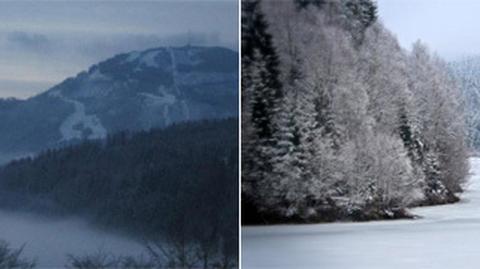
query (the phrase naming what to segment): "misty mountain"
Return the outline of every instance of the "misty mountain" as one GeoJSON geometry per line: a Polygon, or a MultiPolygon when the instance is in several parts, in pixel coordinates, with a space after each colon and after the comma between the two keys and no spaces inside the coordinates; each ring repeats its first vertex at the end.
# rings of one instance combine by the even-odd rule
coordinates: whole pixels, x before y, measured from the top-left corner
{"type": "Polygon", "coordinates": [[[87,70],[67,79],[43,93],[26,100],[5,99],[0,101],[0,163],[18,156],[34,153],[45,149],[63,146],[79,140],[104,138],[108,134],[126,130],[134,131],[156,127],[164,127],[177,122],[207,119],[224,118],[237,115],[238,107],[238,53],[231,50],[217,47],[198,47],[186,46],[178,47],[159,48],[120,54],[92,66],[87,70]]]}

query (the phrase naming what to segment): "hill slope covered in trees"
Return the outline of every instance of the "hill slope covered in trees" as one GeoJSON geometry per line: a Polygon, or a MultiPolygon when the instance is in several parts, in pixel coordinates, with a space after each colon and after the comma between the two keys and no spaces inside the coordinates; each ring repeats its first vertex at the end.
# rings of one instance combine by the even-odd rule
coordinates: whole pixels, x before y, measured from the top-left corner
{"type": "Polygon", "coordinates": [[[135,133],[121,133],[109,136],[103,140],[86,141],[63,149],[49,150],[36,157],[14,161],[0,168],[0,187],[2,191],[0,198],[0,207],[18,210],[20,209],[57,215],[61,214],[80,215],[108,228],[126,231],[137,237],[152,241],[203,245],[212,255],[220,253],[235,260],[237,256],[238,226],[238,119],[233,119],[176,124],[165,129],[157,129],[135,133]]]}
{"type": "Polygon", "coordinates": [[[244,223],[255,223],[295,221],[301,222],[346,219],[362,220],[405,216],[407,206],[448,203],[458,200],[456,193],[461,191],[468,171],[467,152],[461,94],[445,63],[419,42],[414,44],[410,53],[402,49],[395,38],[377,19],[375,2],[367,0],[348,0],[332,1],[310,0],[270,1],[244,0],[242,7],[242,212],[244,223]]]}

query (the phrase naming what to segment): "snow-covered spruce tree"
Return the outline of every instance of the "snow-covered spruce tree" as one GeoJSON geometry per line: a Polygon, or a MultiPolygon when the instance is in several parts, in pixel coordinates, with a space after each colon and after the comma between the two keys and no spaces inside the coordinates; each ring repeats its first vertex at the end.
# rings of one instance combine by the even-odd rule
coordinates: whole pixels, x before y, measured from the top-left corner
{"type": "Polygon", "coordinates": [[[268,178],[272,170],[271,160],[272,138],[275,132],[273,117],[278,110],[279,100],[282,96],[280,83],[278,79],[278,60],[271,40],[271,36],[268,32],[268,26],[260,7],[260,0],[243,0],[242,5],[242,131],[242,161],[243,165],[242,174],[242,197],[253,206],[262,196],[257,188],[262,185],[262,181],[268,178]]]}
{"type": "Polygon", "coordinates": [[[315,13],[299,11],[294,2],[282,2],[281,6],[271,2],[266,2],[269,15],[272,32],[276,33],[275,45],[281,57],[282,67],[282,80],[284,88],[283,109],[277,115],[278,136],[275,140],[277,146],[274,155],[274,170],[272,176],[273,190],[269,193],[271,205],[276,201],[276,207],[283,216],[303,219],[315,217],[317,209],[323,207],[328,211],[330,195],[333,189],[331,173],[332,151],[332,141],[331,137],[334,131],[331,115],[329,109],[330,101],[326,86],[326,81],[319,78],[318,67],[324,60],[317,57],[325,55],[316,51],[315,46],[322,45],[322,35],[311,35],[316,31],[307,21],[316,20],[315,13]],[[309,58],[308,53],[315,53],[309,58]],[[304,13],[299,17],[298,12],[304,13]],[[305,40],[303,44],[298,40],[305,40]]]}
{"type": "MultiPolygon", "coordinates": [[[[418,187],[425,191],[426,178],[425,159],[431,157],[426,155],[423,139],[420,133],[419,128],[420,125],[417,118],[411,112],[415,110],[410,107],[412,103],[410,94],[404,102],[401,102],[398,113],[399,113],[398,132],[405,148],[407,151],[412,167],[413,176],[418,182],[418,187]]],[[[422,198],[412,202],[412,204],[422,204],[426,198],[428,199],[429,195],[426,195],[422,198]]]]}

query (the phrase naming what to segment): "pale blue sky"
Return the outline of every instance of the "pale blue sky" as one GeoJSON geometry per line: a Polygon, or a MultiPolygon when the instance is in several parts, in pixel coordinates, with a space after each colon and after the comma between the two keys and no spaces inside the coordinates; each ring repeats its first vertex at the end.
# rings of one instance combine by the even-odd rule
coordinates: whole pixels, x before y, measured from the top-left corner
{"type": "Polygon", "coordinates": [[[99,61],[118,53],[167,45],[185,45],[189,36],[193,45],[216,45],[236,49],[238,45],[238,6],[236,0],[194,0],[120,1],[80,1],[66,0],[64,1],[0,1],[0,97],[12,97],[24,98],[44,90],[51,86],[99,61]]]}
{"type": "Polygon", "coordinates": [[[385,24],[398,38],[403,47],[410,49],[412,43],[419,39],[425,43],[434,51],[447,60],[452,60],[461,56],[476,54],[480,54],[480,1],[476,0],[378,0],[380,18],[385,24]]]}

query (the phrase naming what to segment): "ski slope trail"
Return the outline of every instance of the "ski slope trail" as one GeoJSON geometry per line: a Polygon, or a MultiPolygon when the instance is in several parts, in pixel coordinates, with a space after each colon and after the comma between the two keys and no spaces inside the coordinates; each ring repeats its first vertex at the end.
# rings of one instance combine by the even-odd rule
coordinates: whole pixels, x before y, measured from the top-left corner
{"type": "Polygon", "coordinates": [[[73,139],[80,139],[84,138],[84,130],[89,129],[89,133],[86,138],[93,139],[98,139],[106,137],[107,131],[103,126],[97,116],[93,115],[87,115],[85,107],[82,103],[76,100],[68,98],[63,95],[59,92],[55,92],[51,94],[57,97],[68,103],[72,104],[74,107],[74,112],[70,115],[65,120],[60,127],[60,131],[62,135],[62,141],[67,141],[73,139]]]}
{"type": "MultiPolygon", "coordinates": [[[[170,47],[169,49],[169,53],[171,58],[172,68],[172,72],[173,86],[175,93],[176,91],[177,96],[180,96],[180,90],[178,85],[179,83],[179,79],[178,68],[177,59],[176,59],[174,50],[170,47]]],[[[184,114],[186,120],[190,120],[190,111],[187,104],[185,100],[182,100],[181,102],[183,114],[184,114]]]]}
{"type": "Polygon", "coordinates": [[[478,256],[480,252],[480,158],[471,158],[471,174],[467,190],[462,196],[461,202],[450,205],[416,208],[411,211],[422,219],[410,220],[380,221],[357,223],[340,223],[305,225],[284,225],[257,227],[246,227],[242,229],[242,258],[243,268],[299,268],[344,269],[404,269],[408,268],[427,269],[472,269],[480,268],[478,256]]]}

